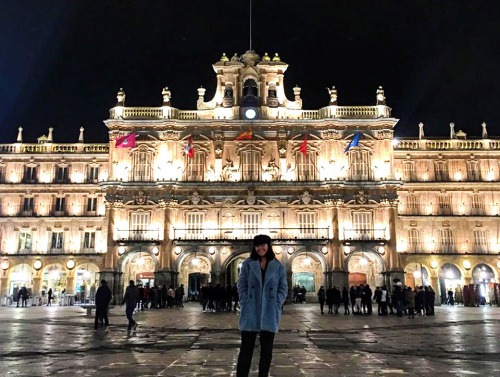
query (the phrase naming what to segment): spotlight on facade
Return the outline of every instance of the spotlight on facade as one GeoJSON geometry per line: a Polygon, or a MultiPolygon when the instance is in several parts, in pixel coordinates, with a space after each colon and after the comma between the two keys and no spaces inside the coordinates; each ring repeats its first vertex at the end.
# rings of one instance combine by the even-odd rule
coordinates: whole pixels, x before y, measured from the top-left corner
{"type": "Polygon", "coordinates": [[[413,272],[413,274],[416,279],[420,279],[422,276],[422,275],[421,271],[417,270],[413,272]]]}
{"type": "Polygon", "coordinates": [[[430,263],[430,267],[434,269],[436,269],[438,266],[439,265],[437,261],[436,260],[432,260],[430,263]]]}
{"type": "Polygon", "coordinates": [[[379,246],[378,249],[378,253],[383,255],[385,252],[385,247],[383,246],[379,246]]]}
{"type": "Polygon", "coordinates": [[[321,251],[323,254],[327,254],[328,252],[328,248],[325,246],[324,245],[321,249],[321,251]]]}
{"type": "Polygon", "coordinates": [[[452,279],[454,278],[454,274],[452,270],[450,268],[446,273],[446,275],[445,275],[447,279],[452,279]]]}
{"type": "Polygon", "coordinates": [[[292,247],[288,247],[287,250],[288,254],[293,254],[294,250],[294,248],[292,247]]]}
{"type": "Polygon", "coordinates": [[[5,259],[0,262],[0,268],[5,271],[6,270],[8,269],[10,265],[9,260],[5,259]]]}
{"type": "Polygon", "coordinates": [[[158,255],[159,251],[159,248],[156,246],[155,245],[152,249],[152,253],[155,255],[158,255]]]}
{"type": "Polygon", "coordinates": [[[200,259],[195,256],[192,260],[191,262],[193,266],[199,266],[200,264],[200,259]]]}
{"type": "Polygon", "coordinates": [[[343,246],[344,255],[345,253],[346,255],[350,253],[350,247],[348,246],[343,246]]]}
{"type": "Polygon", "coordinates": [[[282,252],[282,247],[280,246],[274,246],[273,249],[276,254],[281,254],[282,252]]]}
{"type": "Polygon", "coordinates": [[[210,246],[208,250],[208,251],[211,255],[215,254],[216,250],[217,249],[213,246],[210,246]]]}
{"type": "Polygon", "coordinates": [[[139,267],[140,267],[144,266],[145,262],[143,258],[141,257],[139,257],[136,262],[139,267]]]}
{"type": "Polygon", "coordinates": [[[124,254],[126,250],[125,246],[119,246],[118,251],[119,255],[123,255],[124,254]]]}
{"type": "Polygon", "coordinates": [[[33,268],[38,271],[39,270],[42,268],[43,264],[41,260],[39,259],[37,259],[33,264],[33,268]]]}
{"type": "Polygon", "coordinates": [[[360,260],[359,262],[361,266],[366,266],[368,264],[368,260],[363,256],[360,260]]]}
{"type": "Polygon", "coordinates": [[[66,263],[66,267],[68,270],[72,270],[76,265],[75,261],[73,260],[75,259],[69,259],[66,263]]]}
{"type": "Polygon", "coordinates": [[[462,263],[463,267],[467,270],[469,270],[471,267],[471,262],[467,259],[465,259],[462,263]]]}
{"type": "Polygon", "coordinates": [[[310,266],[312,262],[310,257],[307,255],[307,251],[306,254],[306,255],[303,261],[303,264],[306,266],[310,266]]]}
{"type": "Polygon", "coordinates": [[[179,255],[182,251],[182,248],[180,246],[176,246],[174,250],[175,254],[179,255]]]}

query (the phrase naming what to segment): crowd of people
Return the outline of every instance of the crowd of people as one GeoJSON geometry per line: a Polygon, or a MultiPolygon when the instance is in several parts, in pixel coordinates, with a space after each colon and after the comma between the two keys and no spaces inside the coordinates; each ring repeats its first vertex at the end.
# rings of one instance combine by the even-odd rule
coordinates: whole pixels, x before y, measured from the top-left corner
{"type": "Polygon", "coordinates": [[[238,290],[236,284],[232,286],[230,285],[225,286],[220,284],[213,285],[212,282],[208,284],[204,284],[201,288],[200,303],[201,301],[203,312],[224,312],[222,311],[230,312],[232,311],[237,312],[239,300],[238,290]]]}
{"type": "Polygon", "coordinates": [[[415,315],[425,315],[430,316],[434,315],[434,311],[435,293],[431,286],[421,286],[414,289],[409,286],[403,286],[401,282],[397,282],[391,292],[387,289],[386,285],[377,286],[373,292],[371,288],[368,284],[362,284],[358,286],[351,286],[349,290],[344,286],[341,292],[340,287],[334,286],[326,289],[322,286],[317,293],[321,314],[324,314],[324,306],[326,302],[328,309],[328,314],[338,315],[342,305],[344,310],[344,315],[371,315],[373,312],[373,302],[377,303],[377,314],[382,316],[391,315],[396,315],[399,317],[406,315],[410,318],[415,318],[415,315]]]}
{"type": "Polygon", "coordinates": [[[161,287],[155,284],[152,288],[148,282],[144,285],[138,283],[137,287],[139,292],[139,304],[141,310],[148,309],[178,308],[182,308],[185,294],[185,290],[183,284],[175,288],[171,285],[167,288],[166,284],[161,287]]]}

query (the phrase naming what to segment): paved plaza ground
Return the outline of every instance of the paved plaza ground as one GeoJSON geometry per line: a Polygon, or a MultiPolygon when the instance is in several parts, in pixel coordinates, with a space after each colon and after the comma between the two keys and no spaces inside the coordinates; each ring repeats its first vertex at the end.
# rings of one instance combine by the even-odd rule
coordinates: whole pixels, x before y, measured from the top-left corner
{"type": "MultiPolygon", "coordinates": [[[[200,304],[188,302],[183,309],[146,310],[135,316],[139,326],[136,332],[127,332],[123,306],[111,309],[109,332],[93,331],[93,319],[80,307],[0,307],[0,376],[234,376],[239,344],[237,327],[238,315],[233,313],[202,313],[200,304]]],[[[313,304],[285,305],[280,331],[276,337],[271,376],[397,376],[401,375],[422,376],[500,376],[500,307],[437,307],[435,317],[406,318],[369,316],[320,315],[318,306],[313,304]]],[[[258,352],[256,347],[251,376],[257,376],[258,352]]]]}

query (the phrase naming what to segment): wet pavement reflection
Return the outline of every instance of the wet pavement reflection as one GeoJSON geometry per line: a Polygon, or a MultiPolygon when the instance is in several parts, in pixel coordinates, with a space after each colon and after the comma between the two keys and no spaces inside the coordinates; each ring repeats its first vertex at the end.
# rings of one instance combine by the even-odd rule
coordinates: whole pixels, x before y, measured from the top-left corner
{"type": "MultiPolygon", "coordinates": [[[[147,310],[134,315],[139,325],[137,331],[127,331],[123,307],[112,308],[110,318],[110,332],[93,331],[93,317],[88,317],[83,309],[76,307],[33,307],[25,308],[1,307],[0,350],[0,376],[10,376],[234,376],[239,344],[239,335],[237,329],[238,315],[234,313],[202,313],[200,305],[189,302],[183,309],[147,310]]],[[[271,376],[392,376],[396,375],[435,376],[445,373],[452,376],[500,376],[500,307],[467,308],[463,307],[437,307],[435,317],[407,318],[368,316],[321,315],[317,306],[312,304],[285,306],[280,331],[276,337],[271,376]]],[[[256,349],[251,376],[257,376],[258,351],[256,349]]]]}

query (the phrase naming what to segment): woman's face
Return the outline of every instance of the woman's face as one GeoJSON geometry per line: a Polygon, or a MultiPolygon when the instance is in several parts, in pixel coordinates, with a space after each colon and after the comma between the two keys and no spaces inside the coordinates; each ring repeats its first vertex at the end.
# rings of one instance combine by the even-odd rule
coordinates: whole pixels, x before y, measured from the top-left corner
{"type": "Polygon", "coordinates": [[[268,244],[266,243],[263,244],[254,246],[257,253],[261,258],[265,256],[268,250],[268,244]]]}

